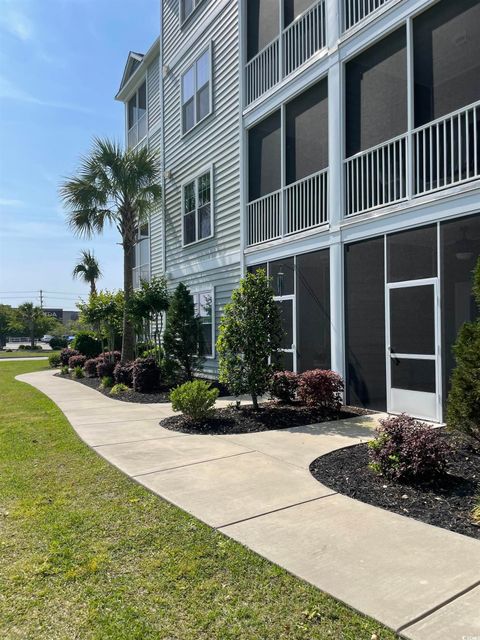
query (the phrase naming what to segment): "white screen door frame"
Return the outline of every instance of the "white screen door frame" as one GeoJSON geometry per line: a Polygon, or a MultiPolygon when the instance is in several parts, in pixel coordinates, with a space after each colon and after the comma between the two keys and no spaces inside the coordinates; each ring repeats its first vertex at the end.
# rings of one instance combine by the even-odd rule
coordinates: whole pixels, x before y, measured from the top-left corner
{"type": "Polygon", "coordinates": [[[291,301],[292,317],[292,326],[293,342],[290,348],[283,348],[278,351],[285,353],[292,354],[293,372],[297,373],[297,349],[296,345],[297,333],[296,302],[296,294],[290,294],[288,295],[278,296],[274,296],[274,301],[282,303],[284,302],[291,301]]]}
{"type": "Polygon", "coordinates": [[[442,420],[442,388],[440,332],[441,315],[439,289],[439,281],[438,277],[428,278],[408,281],[387,283],[385,300],[386,342],[386,370],[387,392],[387,409],[388,413],[396,414],[404,412],[417,418],[438,422],[442,420]],[[397,352],[391,341],[391,294],[393,290],[421,287],[433,287],[434,323],[434,354],[414,353],[410,352],[402,353],[397,352]],[[396,388],[392,386],[392,363],[396,360],[424,360],[435,361],[435,393],[405,389],[396,388]]]}

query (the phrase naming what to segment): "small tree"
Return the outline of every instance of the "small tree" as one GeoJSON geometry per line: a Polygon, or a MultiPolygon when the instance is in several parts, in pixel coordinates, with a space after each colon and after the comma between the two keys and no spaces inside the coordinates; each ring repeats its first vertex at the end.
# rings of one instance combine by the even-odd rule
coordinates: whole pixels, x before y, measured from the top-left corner
{"type": "Polygon", "coordinates": [[[194,302],[189,290],[184,284],[180,283],[175,290],[171,299],[166,321],[164,340],[165,354],[175,362],[182,370],[187,380],[192,380],[195,369],[201,368],[200,348],[201,344],[201,327],[199,319],[195,314],[194,302]]]}
{"type": "Polygon", "coordinates": [[[114,351],[115,345],[115,337],[121,333],[123,322],[124,296],[122,291],[115,292],[101,291],[95,295],[90,297],[88,303],[82,303],[78,305],[82,322],[88,323],[92,328],[101,342],[102,348],[102,353],[105,349],[105,340],[107,343],[107,348],[110,353],[114,351]]]}
{"type": "MultiPolygon", "coordinates": [[[[447,423],[449,429],[470,437],[480,443],[480,315],[474,321],[463,325],[460,330],[454,348],[456,367],[453,372],[451,389],[448,400],[447,423]]],[[[474,270],[473,293],[480,313],[480,257],[474,270]]]]}
{"type": "Polygon", "coordinates": [[[220,333],[217,343],[217,348],[219,355],[220,381],[227,385],[236,396],[246,392],[251,395],[254,409],[258,409],[258,397],[269,390],[274,370],[272,362],[280,347],[282,332],[279,311],[274,300],[274,295],[265,271],[260,269],[255,274],[249,273],[241,280],[238,288],[232,293],[232,300],[225,308],[220,328],[220,333]]]}
{"type": "Polygon", "coordinates": [[[55,320],[45,314],[40,307],[34,305],[30,302],[26,302],[18,306],[15,316],[12,322],[12,326],[16,328],[20,328],[27,333],[30,339],[32,349],[35,349],[35,339],[41,338],[45,333],[53,328],[55,324],[55,320]]]}
{"type": "Polygon", "coordinates": [[[163,330],[163,314],[168,310],[170,298],[167,288],[167,280],[163,277],[154,277],[151,282],[142,281],[140,289],[134,292],[128,304],[128,312],[136,328],[137,334],[142,334],[149,338],[151,325],[153,325],[153,339],[155,347],[156,358],[160,362],[160,354],[161,338],[163,330]]]}

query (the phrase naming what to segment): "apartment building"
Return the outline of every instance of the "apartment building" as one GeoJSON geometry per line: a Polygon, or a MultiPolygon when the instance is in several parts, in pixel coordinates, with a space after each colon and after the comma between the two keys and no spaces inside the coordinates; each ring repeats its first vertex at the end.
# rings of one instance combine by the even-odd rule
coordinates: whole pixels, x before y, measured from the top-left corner
{"type": "Polygon", "coordinates": [[[125,104],[127,144],[147,144],[159,151],[164,192],[163,206],[139,233],[136,273],[142,278],[165,273],[173,286],[181,280],[189,286],[205,329],[207,370],[215,373],[215,339],[222,310],[243,271],[267,268],[285,328],[280,365],[299,372],[314,367],[333,368],[345,376],[347,403],[442,421],[453,359],[451,348],[459,326],[476,314],[470,291],[471,273],[480,249],[480,0],[185,0],[161,0],[160,38],[144,56],[130,53],[118,97],[125,104]]]}

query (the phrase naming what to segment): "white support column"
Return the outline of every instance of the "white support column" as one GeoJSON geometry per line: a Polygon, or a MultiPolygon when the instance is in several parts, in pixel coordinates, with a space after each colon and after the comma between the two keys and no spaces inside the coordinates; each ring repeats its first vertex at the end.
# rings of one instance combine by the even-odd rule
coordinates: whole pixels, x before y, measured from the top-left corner
{"type": "Polygon", "coordinates": [[[338,44],[338,40],[341,33],[341,26],[340,22],[342,17],[341,6],[344,0],[325,0],[326,22],[326,43],[329,50],[331,51],[337,48],[338,44]]]}
{"type": "Polygon", "coordinates": [[[414,141],[412,132],[414,128],[414,71],[413,48],[413,25],[412,18],[408,17],[406,23],[407,45],[407,126],[408,130],[407,141],[407,158],[406,173],[407,199],[410,200],[414,194],[414,152],[413,143],[414,141]]]}

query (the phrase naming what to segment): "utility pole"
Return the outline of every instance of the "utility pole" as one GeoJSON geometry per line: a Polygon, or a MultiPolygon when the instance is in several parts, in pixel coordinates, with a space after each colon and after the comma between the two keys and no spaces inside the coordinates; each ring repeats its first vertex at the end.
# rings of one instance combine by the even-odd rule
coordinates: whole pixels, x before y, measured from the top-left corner
{"type": "Polygon", "coordinates": [[[43,309],[43,292],[40,288],[40,308],[43,309]]]}

